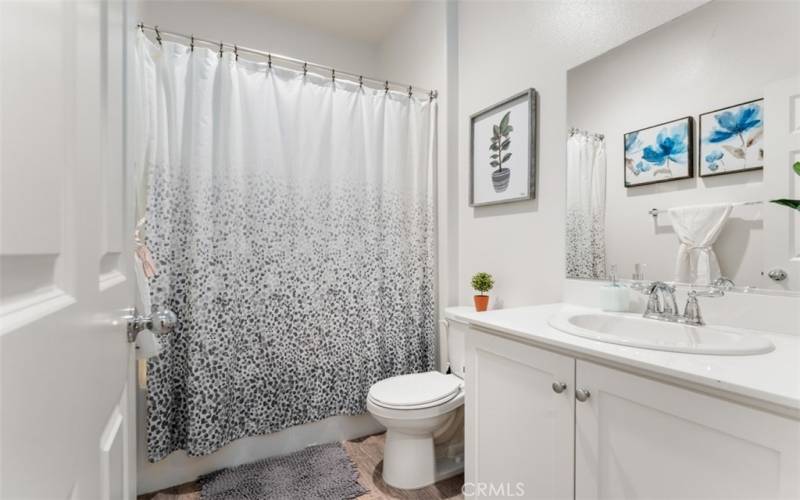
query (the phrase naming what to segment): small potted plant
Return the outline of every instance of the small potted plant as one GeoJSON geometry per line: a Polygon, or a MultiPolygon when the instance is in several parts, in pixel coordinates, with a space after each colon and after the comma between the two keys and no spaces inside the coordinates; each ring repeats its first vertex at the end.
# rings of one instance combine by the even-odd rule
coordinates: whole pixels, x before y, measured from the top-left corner
{"type": "Polygon", "coordinates": [[[475,291],[479,292],[479,294],[474,296],[474,303],[476,311],[481,312],[486,311],[488,306],[489,296],[485,293],[492,289],[494,282],[493,278],[490,274],[483,272],[479,272],[472,277],[471,284],[475,291]]]}

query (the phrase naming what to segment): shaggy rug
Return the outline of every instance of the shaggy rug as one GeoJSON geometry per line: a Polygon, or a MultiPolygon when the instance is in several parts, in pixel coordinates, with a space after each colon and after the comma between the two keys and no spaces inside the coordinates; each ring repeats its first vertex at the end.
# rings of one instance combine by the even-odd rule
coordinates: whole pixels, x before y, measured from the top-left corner
{"type": "Polygon", "coordinates": [[[267,499],[294,500],[340,500],[356,498],[368,491],[358,483],[358,471],[340,443],[332,443],[309,447],[293,454],[270,458],[251,463],[224,469],[202,476],[197,480],[201,487],[201,500],[263,500],[267,499]]]}

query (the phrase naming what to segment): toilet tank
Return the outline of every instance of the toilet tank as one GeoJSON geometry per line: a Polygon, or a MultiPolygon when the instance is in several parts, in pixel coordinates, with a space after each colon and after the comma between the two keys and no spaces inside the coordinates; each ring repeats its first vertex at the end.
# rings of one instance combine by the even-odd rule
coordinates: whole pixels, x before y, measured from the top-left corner
{"type": "Polygon", "coordinates": [[[468,329],[467,323],[457,319],[448,318],[442,322],[442,352],[447,354],[443,367],[449,366],[451,372],[462,379],[464,378],[465,353],[465,340],[468,329]]]}

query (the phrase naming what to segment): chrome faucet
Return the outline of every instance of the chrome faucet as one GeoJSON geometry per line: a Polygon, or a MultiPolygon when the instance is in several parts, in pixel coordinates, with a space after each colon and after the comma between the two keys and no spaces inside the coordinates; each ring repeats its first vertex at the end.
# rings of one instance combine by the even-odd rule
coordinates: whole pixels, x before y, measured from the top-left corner
{"type": "Polygon", "coordinates": [[[646,309],[643,316],[647,318],[671,321],[677,321],[678,315],[678,308],[675,296],[675,288],[667,283],[660,281],[654,281],[649,287],[645,293],[648,295],[648,299],[646,309]]]}
{"type": "Polygon", "coordinates": [[[644,286],[633,287],[649,296],[643,317],[652,319],[684,323],[696,326],[701,326],[705,324],[697,297],[721,297],[728,291],[735,287],[735,283],[728,278],[720,277],[710,284],[710,290],[689,290],[683,314],[679,313],[675,295],[675,288],[671,285],[657,280],[644,286]]]}

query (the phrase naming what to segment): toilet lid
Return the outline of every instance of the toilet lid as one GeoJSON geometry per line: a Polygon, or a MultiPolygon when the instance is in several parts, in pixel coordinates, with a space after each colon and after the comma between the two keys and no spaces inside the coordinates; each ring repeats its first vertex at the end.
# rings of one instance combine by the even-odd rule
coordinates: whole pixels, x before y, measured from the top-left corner
{"type": "Polygon", "coordinates": [[[453,375],[446,375],[436,371],[396,376],[378,382],[371,387],[369,395],[373,402],[382,406],[397,408],[417,408],[423,406],[432,406],[439,402],[444,402],[453,398],[459,392],[462,380],[453,375]]]}

